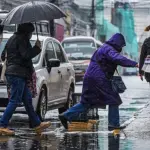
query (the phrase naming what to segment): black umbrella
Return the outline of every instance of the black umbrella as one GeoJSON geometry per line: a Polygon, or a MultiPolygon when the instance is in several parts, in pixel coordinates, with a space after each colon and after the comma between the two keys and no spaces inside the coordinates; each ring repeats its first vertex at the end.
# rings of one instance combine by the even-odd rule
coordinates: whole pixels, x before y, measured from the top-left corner
{"type": "MultiPolygon", "coordinates": [[[[65,13],[58,7],[57,6],[53,4],[48,2],[32,1],[19,6],[10,11],[6,17],[3,21],[2,23],[3,25],[16,24],[20,24],[30,22],[35,22],[43,20],[47,20],[58,19],[64,17],[66,17],[65,13]]],[[[37,32],[37,29],[36,30],[37,32]]]]}

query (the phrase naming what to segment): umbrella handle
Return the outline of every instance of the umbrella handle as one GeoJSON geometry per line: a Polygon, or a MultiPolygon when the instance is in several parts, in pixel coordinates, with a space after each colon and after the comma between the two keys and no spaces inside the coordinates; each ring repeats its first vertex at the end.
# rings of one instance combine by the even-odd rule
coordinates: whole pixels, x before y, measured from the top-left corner
{"type": "Polygon", "coordinates": [[[37,40],[39,40],[38,35],[37,24],[35,21],[36,34],[37,34],[37,40]]]}

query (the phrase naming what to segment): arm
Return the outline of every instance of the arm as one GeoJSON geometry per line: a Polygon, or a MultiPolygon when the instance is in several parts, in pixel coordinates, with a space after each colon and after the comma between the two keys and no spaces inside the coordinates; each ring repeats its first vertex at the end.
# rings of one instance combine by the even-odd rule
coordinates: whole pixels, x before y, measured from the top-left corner
{"type": "Polygon", "coordinates": [[[119,65],[125,67],[136,67],[137,63],[137,62],[134,61],[127,58],[123,56],[119,53],[116,51],[112,49],[110,50],[109,50],[106,57],[111,61],[117,65],[119,65]]]}
{"type": "Polygon", "coordinates": [[[19,40],[18,45],[18,49],[23,59],[28,60],[30,60],[36,56],[41,52],[41,49],[37,46],[35,45],[32,49],[32,46],[28,44],[31,44],[27,42],[29,41],[21,40],[19,40]]]}
{"type": "Polygon", "coordinates": [[[142,46],[140,57],[139,64],[139,74],[142,75],[145,73],[142,71],[143,64],[144,66],[144,61],[147,55],[147,47],[145,43],[145,40],[144,43],[142,46]]]}

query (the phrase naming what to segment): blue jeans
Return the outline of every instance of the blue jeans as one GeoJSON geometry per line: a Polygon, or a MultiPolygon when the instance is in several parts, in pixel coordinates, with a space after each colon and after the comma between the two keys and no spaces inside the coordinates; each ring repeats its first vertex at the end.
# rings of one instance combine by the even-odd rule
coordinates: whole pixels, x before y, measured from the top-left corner
{"type": "Polygon", "coordinates": [[[68,120],[70,121],[79,119],[81,113],[88,113],[89,108],[90,110],[90,105],[86,104],[79,103],[75,105],[69,109],[65,112],[64,113],[64,117],[68,120]]]}
{"type": "MultiPolygon", "coordinates": [[[[77,120],[79,117],[81,113],[87,113],[89,109],[92,109],[93,107],[87,104],[86,104],[79,103],[75,105],[69,109],[65,112],[64,111],[64,116],[68,121],[77,120]]],[[[108,125],[111,126],[118,126],[116,127],[120,126],[119,121],[119,109],[118,105],[109,105],[108,116],[108,125]]]]}
{"type": "Polygon", "coordinates": [[[120,120],[119,117],[120,119],[119,112],[119,106],[117,105],[109,105],[108,112],[108,125],[111,126],[119,127],[120,125],[120,120]]]}
{"type": "Polygon", "coordinates": [[[18,77],[9,75],[6,76],[7,82],[10,86],[10,99],[6,109],[0,121],[0,127],[7,127],[10,119],[11,119],[12,116],[18,105],[22,103],[23,102],[27,113],[31,122],[31,123],[33,127],[39,126],[41,122],[39,118],[34,111],[34,109],[32,103],[32,96],[30,91],[26,84],[26,80],[23,78],[18,77]]]}

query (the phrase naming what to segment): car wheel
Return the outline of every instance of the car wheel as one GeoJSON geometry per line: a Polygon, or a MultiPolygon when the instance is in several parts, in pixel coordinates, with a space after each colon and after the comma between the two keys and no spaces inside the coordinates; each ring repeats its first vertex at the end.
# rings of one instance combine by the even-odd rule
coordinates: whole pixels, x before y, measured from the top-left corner
{"type": "Polygon", "coordinates": [[[73,100],[72,96],[74,92],[73,88],[70,87],[68,94],[68,96],[66,104],[64,105],[65,106],[58,109],[59,114],[63,113],[64,112],[68,109],[72,107],[73,105],[73,100]]]}
{"type": "Polygon", "coordinates": [[[47,110],[47,98],[45,89],[42,89],[40,95],[38,104],[37,108],[37,112],[36,110],[38,117],[39,115],[39,117],[42,122],[45,118],[45,117],[47,110]]]}

